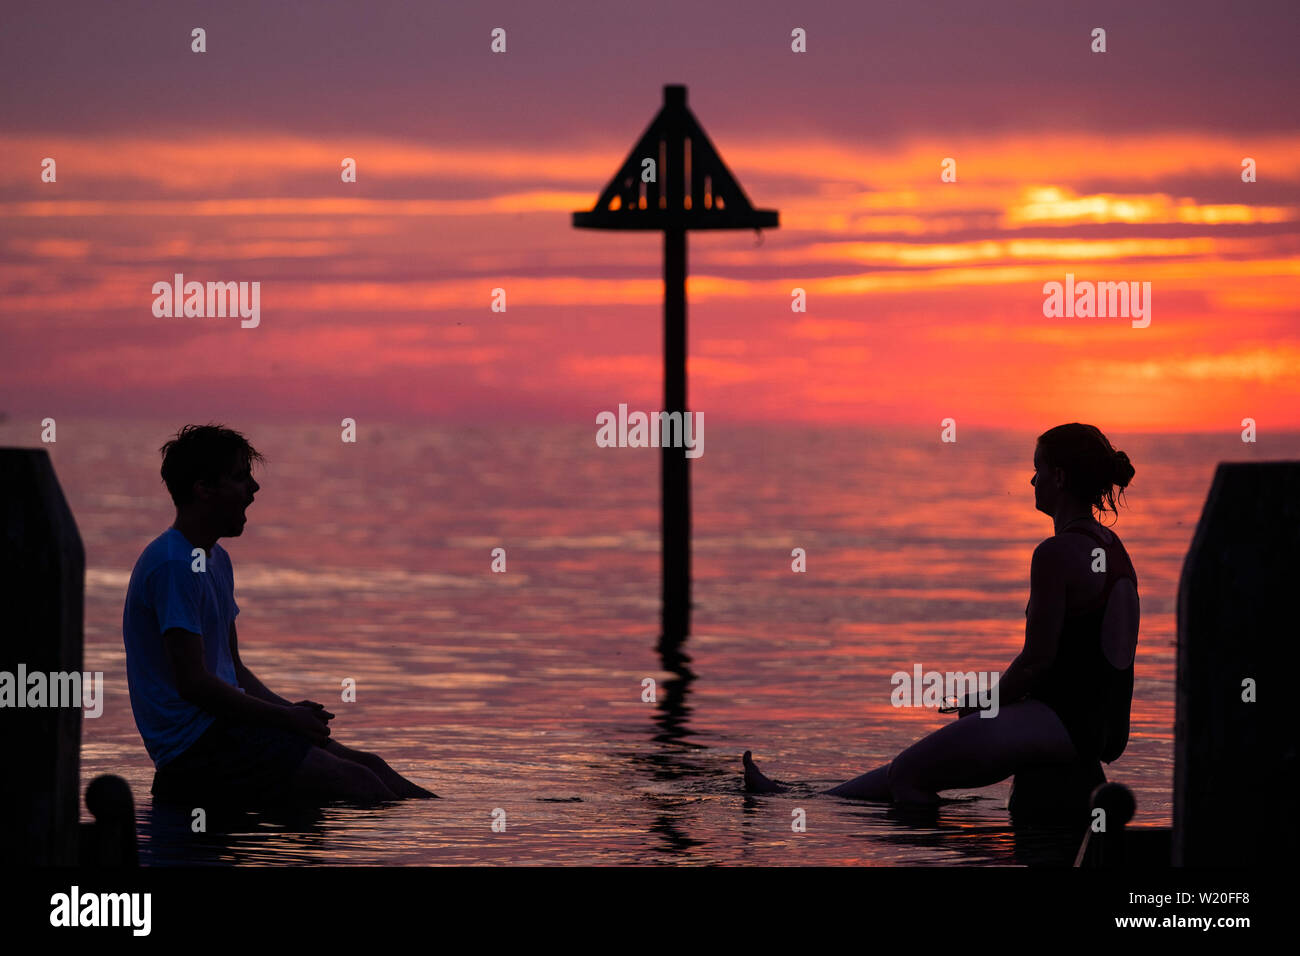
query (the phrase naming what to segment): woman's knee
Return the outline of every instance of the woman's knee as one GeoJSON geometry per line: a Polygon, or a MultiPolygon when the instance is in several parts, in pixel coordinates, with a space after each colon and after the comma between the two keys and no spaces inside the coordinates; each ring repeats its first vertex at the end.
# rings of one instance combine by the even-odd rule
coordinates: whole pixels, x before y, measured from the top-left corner
{"type": "Polygon", "coordinates": [[[892,760],[888,766],[886,773],[886,778],[891,788],[896,793],[900,790],[915,790],[920,786],[923,769],[923,763],[906,750],[892,760]]]}

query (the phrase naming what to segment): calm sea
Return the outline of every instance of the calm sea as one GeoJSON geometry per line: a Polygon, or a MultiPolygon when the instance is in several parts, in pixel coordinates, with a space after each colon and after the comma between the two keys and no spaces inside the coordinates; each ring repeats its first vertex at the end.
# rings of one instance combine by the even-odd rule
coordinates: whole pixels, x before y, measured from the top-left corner
{"type": "MultiPolygon", "coordinates": [[[[272,689],[291,699],[314,698],[335,711],[334,737],[384,756],[395,768],[444,797],[377,809],[327,808],[307,821],[248,816],[198,833],[150,805],[152,767],[131,718],[120,629],[125,588],[136,556],[174,517],[158,474],[158,448],[177,425],[61,421],[51,456],[82,534],[87,555],[85,669],[106,675],[103,717],[84,721],[81,778],[120,773],[136,794],[145,862],[424,864],[1011,864],[1020,860],[1005,811],[1008,783],[973,792],[929,820],[903,820],[888,809],[804,793],[754,799],[741,793],[740,754],[749,747],[769,775],[821,788],[871,769],[952,717],[890,706],[891,673],[912,670],[1003,670],[1022,645],[1030,553],[1052,526],[1031,504],[1033,435],[963,429],[957,444],[941,444],[932,430],[709,427],[705,455],[693,462],[695,613],[688,649],[695,680],[674,682],[656,655],[659,593],[657,450],[596,448],[593,427],[458,428],[363,424],[358,444],[344,444],[333,427],[236,424],[269,459],[243,537],[222,540],[234,562],[242,658],[272,689]],[[491,573],[491,551],[506,550],[507,572],[491,573]],[[794,547],[807,553],[807,573],[790,571],[794,547]],[[339,702],[345,678],[356,681],[356,703],[339,702]],[[641,700],[645,678],[656,680],[656,702],[641,700]],[[792,832],[792,812],[806,814],[806,832],[792,832]]],[[[1175,598],[1181,566],[1217,461],[1300,455],[1300,435],[1251,446],[1230,429],[1213,436],[1111,435],[1138,469],[1117,525],[1141,578],[1142,617],[1130,747],[1107,773],[1135,790],[1139,824],[1169,826],[1171,818],[1175,598]]],[[[0,425],[0,444],[34,446],[38,436],[0,425]]]]}

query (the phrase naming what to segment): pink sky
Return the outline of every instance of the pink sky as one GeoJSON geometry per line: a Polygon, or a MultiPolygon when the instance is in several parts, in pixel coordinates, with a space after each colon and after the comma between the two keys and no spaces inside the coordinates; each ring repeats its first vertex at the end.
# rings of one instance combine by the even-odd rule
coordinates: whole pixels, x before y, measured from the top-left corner
{"type": "MultiPolygon", "coordinates": [[[[663,82],[686,82],[695,114],[756,206],[780,210],[779,230],[692,234],[689,242],[690,407],[731,421],[933,422],[1035,427],[1049,420],[1094,420],[1107,429],[1230,430],[1251,416],[1268,428],[1300,428],[1300,135],[1294,124],[1295,70],[1277,74],[1275,24],[1235,25],[1227,49],[1175,57],[1166,44],[1224,37],[1224,24],[1195,4],[1173,38],[1104,4],[1090,17],[1112,23],[1110,53],[1090,54],[1085,21],[1024,18],[1016,3],[990,8],[1016,27],[885,19],[874,27],[945,50],[929,88],[920,76],[844,79],[852,64],[874,72],[838,35],[862,15],[827,3],[793,15],[766,9],[708,50],[689,32],[621,65],[600,47],[617,27],[606,14],[570,23],[575,63],[555,61],[556,26],[519,7],[482,19],[461,10],[428,39],[427,55],[462,33],[483,48],[451,54],[461,75],[409,79],[419,57],[400,23],[366,21],[371,54],[341,53],[352,74],[341,117],[321,118],[332,97],[314,26],[298,36],[254,8],[148,17],[128,9],[114,29],[142,25],[129,59],[84,49],[82,84],[39,76],[67,52],[47,36],[56,26],[25,14],[5,77],[34,91],[5,108],[6,134],[0,146],[0,409],[15,415],[153,415],[162,410],[203,417],[590,422],[598,409],[661,407],[662,253],[658,234],[575,231],[569,213],[589,208],[661,104],[663,82]],[[260,281],[261,324],[245,330],[237,318],[155,318],[151,286],[179,272],[196,281],[260,281]],[[1044,318],[1042,285],[1069,273],[1078,281],[1151,282],[1152,324],[1137,330],[1124,318],[1044,318]],[[967,47],[993,38],[1025,53],[1024,73],[967,47]],[[863,110],[893,84],[913,108],[907,116],[863,110]],[[486,52],[494,16],[510,31],[508,60],[486,52]],[[187,23],[209,20],[209,54],[190,54],[187,23]],[[786,52],[792,24],[810,31],[807,58],[786,52]],[[1207,89],[1237,82],[1244,108],[1207,89]],[[342,157],[358,160],[358,182],[340,182],[342,157]],[[40,182],[41,159],[56,158],[58,182],[40,182]],[[1258,162],[1258,182],[1241,182],[1242,157],[1258,162]],[[956,159],[957,182],[940,182],[942,158],[956,159]],[[791,312],[792,289],[807,290],[808,312],[791,312]],[[186,115],[170,115],[180,89],[192,97],[186,115]],[[507,312],[491,312],[492,289],[506,290],[507,312]],[[761,78],[715,67],[750,62],[761,78]],[[248,92],[249,75],[263,79],[264,97],[248,92]],[[291,66],[321,80],[313,90],[291,66]],[[373,111],[354,108],[369,89],[373,111]]],[[[321,7],[324,24],[346,31],[342,8],[321,7]]]]}

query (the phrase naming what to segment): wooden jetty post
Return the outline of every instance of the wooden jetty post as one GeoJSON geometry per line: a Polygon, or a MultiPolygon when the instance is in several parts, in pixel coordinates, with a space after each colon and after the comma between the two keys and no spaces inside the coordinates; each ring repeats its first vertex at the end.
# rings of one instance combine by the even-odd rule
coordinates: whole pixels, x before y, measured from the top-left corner
{"type": "MultiPolygon", "coordinates": [[[[81,672],[83,661],[83,608],[85,560],[82,540],[45,448],[0,448],[0,536],[0,601],[6,618],[0,640],[0,670],[17,678],[20,664],[25,673],[81,672]]],[[[0,750],[6,765],[0,779],[0,861],[26,865],[76,865],[78,861],[79,755],[82,713],[79,701],[76,707],[0,707],[0,750]]],[[[26,695],[26,687],[15,687],[15,692],[26,695]]]]}
{"type": "Polygon", "coordinates": [[[1299,850],[1294,803],[1297,790],[1296,695],[1300,649],[1295,598],[1300,577],[1300,460],[1256,463],[1220,463],[1182,570],[1178,598],[1174,795],[1172,863],[1177,866],[1290,866],[1299,850]]]}
{"type": "MultiPolygon", "coordinates": [[[[686,352],[687,348],[686,303],[687,249],[686,232],[692,230],[755,229],[779,227],[777,210],[756,210],[687,106],[687,88],[683,85],[664,85],[662,107],[590,210],[572,213],[575,228],[657,231],[664,232],[664,412],[687,414],[686,352]]],[[[690,631],[690,482],[685,447],[661,448],[662,514],[662,624],[661,651],[668,658],[690,631]]]]}

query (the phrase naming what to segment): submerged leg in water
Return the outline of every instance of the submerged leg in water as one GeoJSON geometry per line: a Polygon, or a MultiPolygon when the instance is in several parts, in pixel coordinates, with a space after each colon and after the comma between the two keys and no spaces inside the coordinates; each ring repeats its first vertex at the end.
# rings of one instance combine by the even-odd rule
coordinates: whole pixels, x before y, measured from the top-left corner
{"type": "MultiPolygon", "coordinates": [[[[940,802],[939,790],[972,789],[992,785],[1026,768],[1076,760],[1077,756],[1067,731],[1053,710],[1037,700],[1024,700],[1002,707],[997,716],[989,719],[974,712],[924,737],[898,755],[893,761],[829,790],[826,794],[862,800],[910,805],[933,806],[940,802]]],[[[746,791],[772,794],[788,789],[763,775],[748,750],[743,758],[746,791]]]]}

